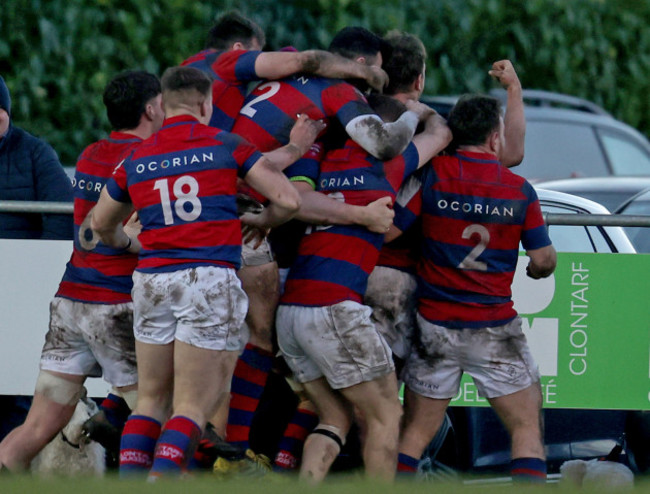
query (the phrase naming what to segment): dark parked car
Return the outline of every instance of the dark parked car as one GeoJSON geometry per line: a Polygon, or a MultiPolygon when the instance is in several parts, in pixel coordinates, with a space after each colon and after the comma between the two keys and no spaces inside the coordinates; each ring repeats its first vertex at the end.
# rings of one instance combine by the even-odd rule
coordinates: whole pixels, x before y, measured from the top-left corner
{"type": "MultiPolygon", "coordinates": [[[[650,143],[647,138],[628,125],[615,119],[596,105],[588,101],[564,95],[539,91],[524,90],[525,111],[527,124],[524,161],[512,171],[534,182],[565,178],[597,176],[650,176],[650,143]]],[[[428,104],[446,117],[458,96],[423,96],[422,101],[428,104]]],[[[491,93],[504,101],[506,92],[498,90],[491,93]]]]}

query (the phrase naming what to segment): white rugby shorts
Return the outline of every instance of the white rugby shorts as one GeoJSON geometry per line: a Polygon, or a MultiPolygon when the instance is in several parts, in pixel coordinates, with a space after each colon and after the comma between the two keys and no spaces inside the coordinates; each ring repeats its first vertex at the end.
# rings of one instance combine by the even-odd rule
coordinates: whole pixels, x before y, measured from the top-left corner
{"type": "Polygon", "coordinates": [[[527,388],[540,380],[540,375],[521,328],[521,318],[517,317],[503,326],[482,328],[450,329],[433,324],[417,314],[418,329],[415,334],[412,351],[406,363],[403,375],[404,382],[411,390],[425,397],[440,399],[451,399],[457,394],[463,372],[467,373],[473,378],[480,396],[488,398],[495,398],[511,394],[527,388]]]}
{"type": "Polygon", "coordinates": [[[302,384],[324,376],[333,389],[347,388],[360,383],[374,380],[395,371],[390,348],[370,319],[371,309],[354,301],[344,301],[334,305],[322,307],[310,307],[287,305],[280,305],[277,310],[276,325],[279,347],[296,380],[302,384]]]}
{"type": "Polygon", "coordinates": [[[213,350],[240,351],[243,347],[241,329],[248,306],[248,299],[242,288],[234,269],[217,266],[198,266],[198,267],[154,274],[135,271],[133,276],[134,330],[136,340],[144,343],[164,345],[178,340],[193,346],[213,350]]]}
{"type": "Polygon", "coordinates": [[[45,343],[41,352],[40,368],[44,370],[91,377],[102,377],[113,386],[120,387],[127,386],[137,383],[137,373],[133,329],[133,303],[109,304],[93,304],[76,301],[55,296],[50,305],[50,321],[45,343]]]}

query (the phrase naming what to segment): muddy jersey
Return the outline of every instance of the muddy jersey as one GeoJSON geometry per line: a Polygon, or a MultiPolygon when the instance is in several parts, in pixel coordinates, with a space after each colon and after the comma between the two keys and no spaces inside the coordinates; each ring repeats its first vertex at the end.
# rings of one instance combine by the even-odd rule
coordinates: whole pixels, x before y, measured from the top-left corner
{"type": "Polygon", "coordinates": [[[98,201],[101,190],[115,168],[142,140],[132,134],[113,132],[108,137],[90,145],[83,151],[78,160],[73,181],[74,195],[74,237],[73,252],[65,271],[56,296],[89,303],[108,304],[131,302],[132,274],[137,262],[137,255],[114,249],[103,244],[94,237],[90,228],[90,211],[98,201]]]}
{"type": "MultiPolygon", "coordinates": [[[[375,267],[384,238],[383,234],[374,233],[359,225],[312,226],[301,240],[297,257],[290,270],[281,303],[290,305],[327,306],[346,300],[362,303],[369,274],[375,267]]],[[[352,140],[348,140],[344,148],[328,152],[321,164],[317,185],[317,190],[350,204],[364,206],[382,197],[390,196],[394,199],[402,182],[417,169],[419,158],[416,146],[410,143],[403,154],[387,162],[383,162],[371,156],[352,140]]]]}
{"type": "Polygon", "coordinates": [[[174,271],[202,265],[217,265],[239,268],[241,253],[241,226],[237,215],[236,196],[236,178],[243,177],[262,156],[254,147],[236,135],[201,124],[194,117],[183,115],[166,119],[161,130],[142,143],[114,174],[107,184],[107,191],[113,199],[122,202],[132,202],[139,215],[143,227],[139,239],[142,246],[136,270],[150,273],[174,271]]]}
{"type": "Polygon", "coordinates": [[[516,317],[511,298],[511,287],[518,258],[520,241],[526,250],[542,248],[551,244],[544,222],[536,192],[526,180],[503,167],[492,154],[460,152],[453,156],[434,157],[433,164],[424,169],[420,193],[415,196],[414,202],[421,201],[421,216],[423,237],[422,254],[417,270],[418,278],[418,310],[423,317],[433,323],[449,328],[477,328],[503,325],[516,317]]]}
{"type": "Polygon", "coordinates": [[[255,70],[255,62],[260,51],[235,50],[225,51],[220,51],[212,49],[206,49],[187,59],[180,65],[195,67],[208,74],[213,80],[212,88],[213,104],[213,113],[209,125],[227,131],[232,129],[235,120],[241,108],[248,89],[248,83],[259,80],[255,70]]]}

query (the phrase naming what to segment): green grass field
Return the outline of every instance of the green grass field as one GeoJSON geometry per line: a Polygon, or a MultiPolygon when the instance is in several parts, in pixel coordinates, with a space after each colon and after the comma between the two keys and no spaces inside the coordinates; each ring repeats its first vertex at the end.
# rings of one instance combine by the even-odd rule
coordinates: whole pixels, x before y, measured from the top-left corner
{"type": "MultiPolygon", "coordinates": [[[[389,485],[367,481],[357,476],[332,477],[325,483],[317,487],[310,487],[286,477],[279,478],[275,476],[252,480],[222,481],[208,475],[180,481],[164,481],[149,485],[143,481],[121,480],[112,475],[100,479],[78,478],[37,478],[26,476],[8,476],[0,478],[0,494],[28,493],[51,494],[145,494],[149,493],[164,494],[213,494],[217,493],[240,494],[282,494],[305,493],[328,494],[417,494],[424,493],[447,494],[495,494],[505,492],[524,492],[528,494],[546,493],[554,491],[564,494],[596,492],[604,491],[570,488],[557,484],[548,484],[544,486],[524,486],[451,483],[431,482],[427,483],[413,482],[399,482],[389,485]]],[[[650,493],[650,479],[639,480],[634,490],[605,492],[650,493]]]]}

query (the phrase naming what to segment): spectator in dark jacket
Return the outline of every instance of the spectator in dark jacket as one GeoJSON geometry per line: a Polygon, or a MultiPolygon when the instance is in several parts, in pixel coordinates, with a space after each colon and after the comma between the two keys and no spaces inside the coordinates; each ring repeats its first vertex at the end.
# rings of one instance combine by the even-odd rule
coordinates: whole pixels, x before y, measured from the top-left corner
{"type": "MultiPolygon", "coordinates": [[[[0,75],[0,200],[49,201],[59,201],[72,202],[73,198],[71,181],[66,174],[54,150],[44,141],[11,124],[11,97],[4,80],[0,75]]],[[[72,216],[67,214],[0,213],[0,238],[22,238],[71,239],[73,234],[72,216]]]]}

